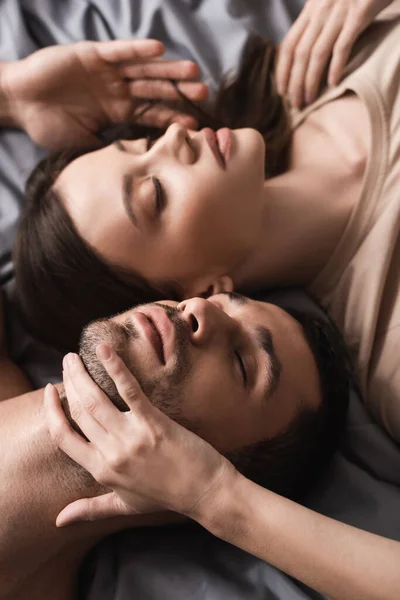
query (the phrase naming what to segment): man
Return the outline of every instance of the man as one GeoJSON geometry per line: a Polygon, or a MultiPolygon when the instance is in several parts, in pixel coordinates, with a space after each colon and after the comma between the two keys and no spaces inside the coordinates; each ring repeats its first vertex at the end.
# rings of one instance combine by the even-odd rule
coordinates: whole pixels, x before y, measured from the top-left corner
{"type": "MultiPolygon", "coordinates": [[[[81,345],[81,356],[93,377],[123,409],[119,398],[96,357],[96,346],[103,341],[110,343],[123,358],[155,405],[208,440],[258,479],[266,479],[275,488],[295,495],[315,476],[332,453],[346,414],[349,373],[336,330],[324,319],[298,312],[297,320],[276,306],[246,299],[235,294],[218,294],[206,300],[197,298],[178,304],[171,302],[145,305],[109,319],[93,323],[84,330],[81,345]],[[282,486],[281,479],[292,481],[290,486],[282,486]]],[[[58,450],[50,440],[44,418],[42,390],[0,402],[2,469],[0,496],[0,598],[25,599],[48,598],[64,600],[73,596],[75,577],[81,561],[91,546],[103,536],[124,527],[158,523],[166,519],[166,514],[136,515],[127,519],[113,519],[99,523],[85,523],[57,530],[54,524],[56,516],[64,506],[84,496],[94,496],[105,492],[89,475],[58,450]]]]}

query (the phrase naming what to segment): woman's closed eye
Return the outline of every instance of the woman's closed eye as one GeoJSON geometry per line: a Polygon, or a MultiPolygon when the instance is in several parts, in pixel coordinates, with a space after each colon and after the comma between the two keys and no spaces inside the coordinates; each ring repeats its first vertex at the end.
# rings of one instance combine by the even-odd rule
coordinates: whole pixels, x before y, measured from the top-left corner
{"type": "MultiPolygon", "coordinates": [[[[164,189],[159,179],[154,176],[151,178],[154,185],[155,191],[155,215],[159,216],[165,207],[166,201],[166,197],[164,189]]],[[[146,148],[148,152],[150,150],[155,141],[151,136],[147,136],[146,141],[146,148]]]]}
{"type": "Polygon", "coordinates": [[[157,216],[160,215],[162,211],[165,207],[166,202],[165,193],[163,188],[158,178],[154,177],[152,177],[153,185],[154,183],[155,193],[155,213],[157,216]]]}

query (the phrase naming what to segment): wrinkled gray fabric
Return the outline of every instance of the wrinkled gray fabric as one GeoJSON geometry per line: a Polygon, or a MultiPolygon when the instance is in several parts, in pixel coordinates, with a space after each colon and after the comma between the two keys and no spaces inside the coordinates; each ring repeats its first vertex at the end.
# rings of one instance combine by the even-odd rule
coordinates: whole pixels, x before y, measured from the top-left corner
{"type": "MultiPolygon", "coordinates": [[[[252,30],[279,41],[304,4],[304,0],[16,0],[0,0],[0,60],[11,60],[23,57],[43,46],[87,39],[105,40],[120,37],[156,37],[166,44],[168,57],[192,58],[199,63],[203,77],[214,91],[222,74],[236,67],[244,44],[252,30]]],[[[197,525],[124,532],[102,542],[89,557],[82,572],[81,593],[88,600],[184,600],[188,598],[214,600],[314,600],[320,596],[262,561],[213,537],[197,525]]],[[[309,500],[309,505],[322,513],[400,541],[400,450],[372,420],[357,396],[353,393],[345,441],[332,466],[309,500]]],[[[34,342],[23,330],[15,317],[12,306],[12,275],[10,252],[23,199],[22,192],[27,175],[44,153],[19,132],[2,130],[0,134],[0,282],[7,290],[7,332],[13,355],[26,370],[36,386],[60,379],[59,356],[34,342]]],[[[299,303],[298,296],[286,295],[280,302],[299,303]]]]}

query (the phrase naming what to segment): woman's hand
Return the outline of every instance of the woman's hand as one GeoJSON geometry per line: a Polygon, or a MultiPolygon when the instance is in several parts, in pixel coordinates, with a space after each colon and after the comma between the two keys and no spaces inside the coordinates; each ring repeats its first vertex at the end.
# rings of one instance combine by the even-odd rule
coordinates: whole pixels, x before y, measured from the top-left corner
{"type": "Polygon", "coordinates": [[[310,103],[316,98],[325,69],[330,61],[327,81],[330,86],[336,85],[339,81],[355,41],[360,34],[392,0],[308,0],[304,8],[280,46],[276,74],[278,92],[282,95],[287,95],[292,106],[297,107],[310,103]]]}
{"type": "Polygon", "coordinates": [[[149,402],[133,376],[119,357],[107,346],[103,344],[96,349],[98,357],[113,380],[120,395],[129,407],[128,413],[118,410],[92,380],[77,355],[69,354],[64,360],[64,385],[72,417],[89,441],[72,429],[64,414],[56,388],[50,385],[45,390],[45,404],[47,421],[51,436],[56,444],[76,462],[84,468],[101,484],[115,491],[99,497],[82,499],[67,506],[58,516],[56,525],[61,526],[77,521],[99,519],[114,516],[158,511],[168,509],[196,519],[202,517],[206,511],[212,510],[221,486],[228,485],[237,472],[229,461],[223,457],[209,444],[170,419],[149,402]]]}
{"type": "MultiPolygon", "coordinates": [[[[7,101],[12,120],[27,132],[35,143],[52,150],[73,146],[99,145],[99,141],[95,136],[100,129],[133,118],[140,113],[149,101],[157,100],[172,101],[180,99],[169,79],[179,80],[179,89],[192,100],[204,100],[207,96],[207,86],[201,82],[185,81],[198,77],[199,70],[196,64],[190,61],[168,61],[159,59],[165,50],[163,44],[156,40],[120,40],[105,42],[79,42],[74,44],[49,47],[38,51],[22,60],[3,64],[1,75],[1,87],[7,101]]],[[[197,126],[196,120],[169,106],[155,104],[137,121],[142,124],[161,127],[176,119],[192,129],[197,126]]]]}

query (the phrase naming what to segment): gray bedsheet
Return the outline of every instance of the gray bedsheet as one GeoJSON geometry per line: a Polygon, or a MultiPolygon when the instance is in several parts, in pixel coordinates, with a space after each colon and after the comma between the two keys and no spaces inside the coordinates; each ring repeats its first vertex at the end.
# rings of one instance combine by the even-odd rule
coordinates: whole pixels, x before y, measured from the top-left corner
{"type": "MultiPolygon", "coordinates": [[[[252,30],[279,41],[301,8],[305,0],[0,0],[0,60],[19,59],[43,46],[87,39],[105,40],[120,37],[153,37],[161,39],[168,49],[167,56],[191,58],[199,62],[203,77],[214,91],[222,73],[235,68],[244,44],[252,30]]],[[[123,600],[133,597],[137,600],[179,600],[196,599],[219,600],[271,599],[278,600],[312,600],[320,596],[267,564],[213,537],[199,527],[193,525],[126,532],[109,538],[99,545],[88,559],[82,572],[81,595],[90,600],[123,600]]],[[[320,512],[376,533],[400,540],[400,449],[372,420],[354,392],[352,398],[345,441],[332,466],[307,503],[320,512]]],[[[7,328],[13,356],[26,370],[35,386],[58,380],[60,375],[60,357],[29,338],[16,319],[12,307],[12,271],[10,251],[23,199],[22,192],[25,179],[42,154],[21,132],[2,130],[0,134],[0,279],[7,292],[7,328]]]]}

